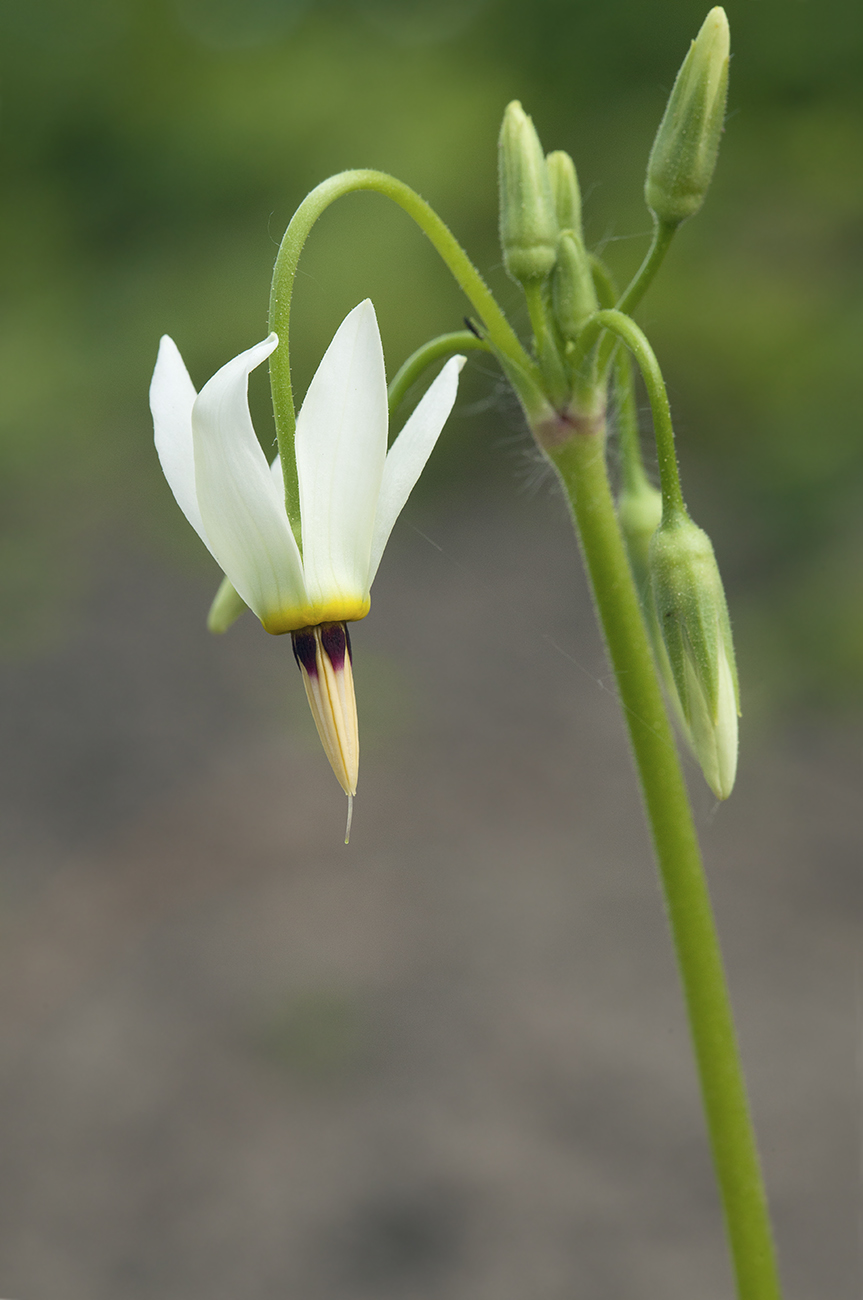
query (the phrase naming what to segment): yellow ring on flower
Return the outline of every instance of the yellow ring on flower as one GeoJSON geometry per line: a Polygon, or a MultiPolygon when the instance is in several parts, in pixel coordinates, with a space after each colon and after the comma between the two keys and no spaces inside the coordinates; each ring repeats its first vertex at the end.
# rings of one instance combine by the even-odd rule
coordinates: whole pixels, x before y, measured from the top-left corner
{"type": "Polygon", "coordinates": [[[279,635],[326,623],[357,621],[365,617],[369,612],[371,605],[370,597],[366,596],[363,600],[355,597],[332,600],[318,604],[275,611],[260,618],[265,630],[274,635],[279,635]]]}

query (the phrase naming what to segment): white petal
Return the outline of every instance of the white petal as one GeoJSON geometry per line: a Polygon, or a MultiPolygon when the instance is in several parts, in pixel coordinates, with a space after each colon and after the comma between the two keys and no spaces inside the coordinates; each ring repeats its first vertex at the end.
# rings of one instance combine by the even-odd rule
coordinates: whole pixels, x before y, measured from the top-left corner
{"type": "Polygon", "coordinates": [[[369,563],[376,506],[386,455],[388,413],[383,353],[372,302],[365,300],[346,317],[329,347],[311,383],[297,421],[296,441],[303,540],[303,559],[307,591],[312,605],[325,605],[333,601],[362,599],[368,592],[369,563]]]}
{"type": "Polygon", "coordinates": [[[459,373],[466,360],[462,355],[449,360],[412,413],[387,455],[377,506],[370,560],[369,583],[373,580],[392,529],[431,453],[455,402],[459,373]]]}
{"type": "Polygon", "coordinates": [[[735,782],[738,757],[738,710],[734,676],[726,653],[720,644],[719,657],[718,690],[716,727],[716,744],[718,775],[716,793],[720,799],[729,798],[735,782]]]}
{"type": "Polygon", "coordinates": [[[690,714],[690,736],[693,749],[702,769],[706,781],[719,800],[727,799],[731,793],[735,782],[738,752],[738,716],[734,678],[727,656],[720,642],[718,651],[716,716],[712,716],[697,669],[688,655],[684,662],[687,683],[690,714]]]}
{"type": "Polygon", "coordinates": [[[150,406],[153,417],[156,450],[165,476],[178,504],[191,525],[210,549],[210,544],[205,531],[196,495],[192,423],[192,410],[196,397],[196,392],[178,349],[168,335],[162,337],[149,392],[150,406]]]}
{"type": "Polygon", "coordinates": [[[248,407],[248,374],[275,349],[278,339],[273,335],[228,363],[205,385],[195,403],[192,415],[197,496],[203,522],[215,557],[241,597],[267,626],[283,611],[306,604],[300,556],[286,513],[283,495],[255,435],[248,407]]]}

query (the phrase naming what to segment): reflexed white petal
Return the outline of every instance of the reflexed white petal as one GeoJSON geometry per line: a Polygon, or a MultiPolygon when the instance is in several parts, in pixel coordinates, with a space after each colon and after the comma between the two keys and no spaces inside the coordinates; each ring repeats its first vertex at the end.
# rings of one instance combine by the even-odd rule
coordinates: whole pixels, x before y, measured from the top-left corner
{"type": "Polygon", "coordinates": [[[387,454],[377,506],[369,566],[369,585],[373,580],[392,529],[431,453],[455,402],[459,373],[466,360],[462,355],[449,360],[416,407],[387,454]]]}
{"type": "Polygon", "coordinates": [[[149,399],[154,422],[155,445],[162,469],[178,504],[191,525],[210,549],[210,544],[205,531],[196,495],[192,423],[192,410],[196,397],[196,392],[178,349],[168,335],[162,337],[150,388],[149,399]]]}
{"type": "Polygon", "coordinates": [[[197,500],[214,555],[240,596],[263,621],[277,611],[306,604],[299,551],[287,517],[283,497],[255,435],[248,407],[248,374],[274,350],[278,338],[274,334],[228,363],[205,385],[195,403],[192,414],[197,500]]]}
{"type": "Polygon", "coordinates": [[[382,346],[372,303],[366,299],[349,314],[339,328],[310,385],[297,421],[296,448],[299,477],[305,580],[310,602],[314,605],[341,599],[361,598],[366,594],[376,505],[386,456],[387,432],[387,396],[382,346]]]}
{"type": "Polygon", "coordinates": [[[224,634],[248,608],[246,604],[235,590],[229,579],[224,578],[219,588],[208,612],[207,623],[208,630],[216,634],[224,634]]]}

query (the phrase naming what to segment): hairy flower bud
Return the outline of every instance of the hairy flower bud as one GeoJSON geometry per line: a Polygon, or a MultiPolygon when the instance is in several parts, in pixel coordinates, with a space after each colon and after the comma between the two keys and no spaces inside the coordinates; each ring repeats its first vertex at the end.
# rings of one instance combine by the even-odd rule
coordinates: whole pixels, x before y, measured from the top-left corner
{"type": "Polygon", "coordinates": [[[598,310],[598,303],[589,259],[579,236],[572,230],[564,230],[559,238],[557,260],[553,273],[552,292],[555,320],[565,340],[574,340],[590,316],[598,310]]]}
{"type": "Polygon", "coordinates": [[[500,238],[505,266],[511,277],[520,283],[546,278],[555,264],[558,231],[549,179],[541,144],[530,117],[525,113],[518,101],[512,101],[505,110],[499,140],[499,174],[500,238]]]}
{"type": "Polygon", "coordinates": [[[546,162],[553,204],[560,230],[573,230],[580,238],[582,234],[581,198],[575,165],[569,154],[564,151],[555,151],[547,155],[546,162]]]}
{"type": "Polygon", "coordinates": [[[655,613],[667,655],[682,717],[707,783],[720,800],[728,797],[733,787],[737,764],[739,697],[732,637],[724,592],[710,538],[682,512],[675,512],[655,533],[650,545],[649,561],[655,613]]]}
{"type": "Polygon", "coordinates": [[[648,206],[661,221],[675,226],[695,214],[702,205],[714,172],[725,112],[729,57],[729,28],[724,9],[715,6],[707,16],[678,73],[649,158],[645,188],[645,198],[648,206]]]}
{"type": "Polygon", "coordinates": [[[662,514],[662,495],[644,476],[639,483],[631,487],[625,487],[618,498],[617,513],[637,591],[643,606],[650,603],[649,549],[651,540],[660,523],[662,514]]]}

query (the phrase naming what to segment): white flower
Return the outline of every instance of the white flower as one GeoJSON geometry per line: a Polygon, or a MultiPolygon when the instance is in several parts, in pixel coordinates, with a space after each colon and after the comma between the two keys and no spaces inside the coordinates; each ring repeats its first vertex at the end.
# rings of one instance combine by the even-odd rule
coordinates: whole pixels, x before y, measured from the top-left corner
{"type": "Polygon", "coordinates": [[[222,367],[197,396],[176,345],[166,335],[162,340],[150,390],[157,452],[166,477],[180,507],[243,600],[272,634],[291,632],[318,731],[338,779],[348,794],[355,793],[358,758],[349,639],[327,636],[326,628],[364,617],[370,608],[370,588],[391,530],[431,452],[454,403],[463,357],[452,357],[430,387],[387,452],[387,394],[382,346],[372,303],[366,299],[349,314],[339,328],[311,382],[295,427],[301,522],[302,554],[287,516],[279,457],[269,466],[253,429],[248,407],[248,376],[279,344],[275,333],[222,367]]]}

